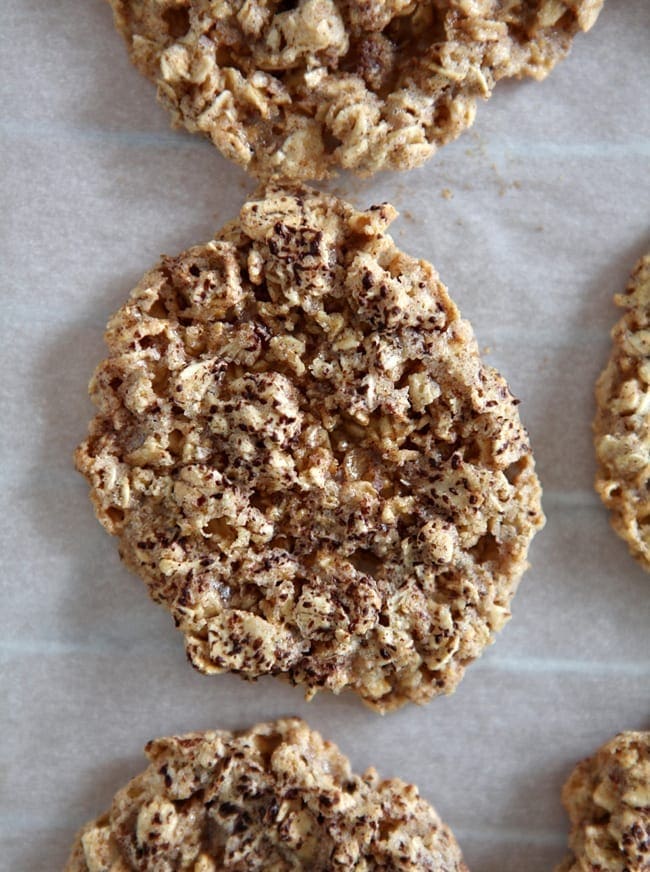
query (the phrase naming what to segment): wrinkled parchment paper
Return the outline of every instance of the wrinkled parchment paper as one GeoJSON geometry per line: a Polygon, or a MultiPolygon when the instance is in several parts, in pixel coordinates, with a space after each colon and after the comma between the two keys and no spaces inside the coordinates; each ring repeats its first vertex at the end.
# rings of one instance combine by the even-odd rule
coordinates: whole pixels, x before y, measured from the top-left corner
{"type": "Polygon", "coordinates": [[[563,856],[568,826],[559,799],[560,788],[574,763],[620,729],[650,728],[650,579],[629,557],[592,490],[594,463],[590,431],[594,382],[609,353],[608,331],[618,316],[610,297],[622,288],[637,257],[650,249],[650,3],[646,0],[609,0],[593,32],[577,39],[570,57],[544,82],[501,83],[471,130],[419,170],[362,181],[341,177],[330,186],[362,207],[388,198],[402,211],[393,231],[402,248],[434,262],[493,363],[509,378],[532,438],[545,491],[546,528],[535,541],[510,623],[453,696],[380,718],[348,694],[304,703],[300,690],[269,679],[251,685],[231,676],[205,678],[190,668],[167,613],[150,603],[143,584],[120,565],[116,545],[94,519],[85,483],[72,467],[71,454],[92,413],[85,386],[102,353],[105,321],[155,259],[205,239],[236,212],[253,184],[206,142],[171,129],[150,85],[131,67],[106,3],[96,0],[25,0],[2,9],[0,158],[3,174],[0,377],[2,590],[0,653],[0,869],[33,871],[61,869],[77,828],[106,808],[115,791],[145,766],[141,748],[150,737],[195,729],[244,727],[258,720],[296,712],[341,746],[358,770],[374,763],[382,774],[413,780],[454,829],[472,872],[545,872],[563,856]]]}

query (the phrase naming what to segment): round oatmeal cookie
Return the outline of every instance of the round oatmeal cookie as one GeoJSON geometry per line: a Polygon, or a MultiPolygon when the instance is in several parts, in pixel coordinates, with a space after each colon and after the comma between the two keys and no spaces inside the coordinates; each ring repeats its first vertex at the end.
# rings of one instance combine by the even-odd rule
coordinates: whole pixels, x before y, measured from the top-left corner
{"type": "Polygon", "coordinates": [[[604,746],[592,757],[578,764],[563,789],[562,800],[571,821],[570,848],[572,852],[555,872],[648,872],[650,868],[650,732],[626,732],[618,735],[604,746]]]}
{"type": "Polygon", "coordinates": [[[397,779],[380,781],[374,768],[368,769],[363,776],[352,774],[349,762],[331,742],[325,741],[302,721],[296,718],[261,724],[246,732],[215,731],[154,740],[144,749],[152,764],[115,796],[110,811],[81,829],[65,872],[92,872],[96,870],[159,872],[172,869],[181,872],[284,872],[342,870],[409,872],[468,872],[452,833],[414,786],[397,779]]]}
{"type": "Polygon", "coordinates": [[[650,254],[638,261],[625,292],[615,297],[615,302],[627,311],[612,331],[613,349],[608,365],[598,380],[596,388],[597,412],[594,424],[595,443],[598,465],[595,486],[604,503],[612,512],[612,524],[617,533],[627,542],[631,552],[646,570],[650,571],[650,254]]]}
{"type": "Polygon", "coordinates": [[[542,80],[566,53],[576,32],[592,27],[605,0],[313,0],[110,0],[117,28],[123,33],[134,65],[157,84],[159,99],[171,112],[175,124],[208,136],[223,154],[260,178],[319,179],[338,167],[368,175],[382,169],[407,169],[418,165],[473,123],[477,98],[487,98],[500,78],[530,76],[542,80]]]}
{"type": "Polygon", "coordinates": [[[524,568],[530,539],[542,523],[539,486],[527,437],[504,379],[481,362],[471,328],[460,316],[432,266],[400,252],[385,231],[396,212],[386,204],[361,212],[334,197],[304,188],[271,187],[244,204],[239,217],[207,243],[163,260],[144,278],[109,324],[106,337],[110,353],[94,374],[90,392],[98,410],[87,439],[77,450],[75,463],[90,483],[98,518],[120,540],[123,559],[146,581],[153,599],[167,606],[184,634],[189,660],[203,672],[233,671],[248,678],[280,673],[309,690],[352,688],[381,712],[453,690],[466,669],[510,616],[509,604],[524,568]]]}

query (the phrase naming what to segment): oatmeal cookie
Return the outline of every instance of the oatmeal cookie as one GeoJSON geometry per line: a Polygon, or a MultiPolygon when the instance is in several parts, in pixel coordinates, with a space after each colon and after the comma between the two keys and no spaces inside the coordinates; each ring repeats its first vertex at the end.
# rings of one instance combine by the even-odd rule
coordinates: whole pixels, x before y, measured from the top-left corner
{"type": "Polygon", "coordinates": [[[557,872],[648,872],[650,868],[650,732],[628,732],[620,734],[606,744],[592,757],[580,763],[575,769],[563,789],[562,799],[571,821],[570,847],[572,854],[557,868],[557,872]]]}
{"type": "Polygon", "coordinates": [[[568,51],[574,34],[592,27],[605,0],[321,0],[110,0],[117,27],[123,33],[134,65],[157,84],[159,99],[171,112],[175,124],[208,136],[223,153],[259,178],[320,179],[339,167],[367,175],[382,169],[407,169],[423,163],[439,146],[451,141],[473,123],[477,98],[487,98],[499,78],[530,76],[541,80],[568,51]]]}
{"type": "Polygon", "coordinates": [[[94,374],[90,393],[99,411],[75,457],[78,468],[89,480],[99,521],[121,540],[122,558],[146,581],[153,599],[167,606],[184,635],[190,661],[203,672],[233,671],[248,678],[281,673],[309,690],[352,688],[381,712],[454,689],[466,669],[510,616],[509,604],[525,566],[529,541],[542,523],[539,486],[526,433],[504,378],[481,362],[471,328],[460,316],[432,266],[401,253],[385,230],[396,213],[386,204],[361,212],[339,199],[304,188],[271,187],[245,204],[238,218],[207,243],[163,260],[144,278],[109,324],[106,337],[110,353],[94,374]]]}
{"type": "Polygon", "coordinates": [[[351,773],[349,762],[336,748],[298,719],[286,719],[259,725],[246,732],[207,732],[154,740],[145,749],[151,765],[115,796],[111,810],[81,830],[65,872],[92,872],[98,870],[153,872],[252,872],[256,870],[324,872],[328,870],[391,870],[395,872],[468,872],[452,833],[414,786],[397,779],[380,781],[372,767],[361,776],[351,773]]]}
{"type": "Polygon", "coordinates": [[[594,424],[595,443],[598,465],[595,486],[604,503],[612,512],[612,526],[627,543],[631,552],[646,570],[650,571],[650,254],[638,261],[625,293],[615,296],[615,302],[627,311],[612,331],[613,349],[611,357],[596,386],[597,412],[594,424]]]}

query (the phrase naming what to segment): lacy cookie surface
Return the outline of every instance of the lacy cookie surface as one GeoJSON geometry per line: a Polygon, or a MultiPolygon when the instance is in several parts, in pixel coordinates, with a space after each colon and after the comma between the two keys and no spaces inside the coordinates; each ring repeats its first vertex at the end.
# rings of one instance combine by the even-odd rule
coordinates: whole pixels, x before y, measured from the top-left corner
{"type": "Polygon", "coordinates": [[[262,872],[325,872],[329,870],[368,872],[468,872],[451,831],[412,786],[398,779],[380,781],[374,768],[359,776],[352,773],[348,760],[332,745],[298,719],[290,719],[259,725],[244,733],[210,732],[160,739],[146,745],[151,765],[115,796],[110,811],[83,828],[75,844],[65,872],[262,872]]]}
{"type": "Polygon", "coordinates": [[[381,712],[453,690],[469,665],[505,623],[532,536],[542,523],[539,486],[526,432],[504,378],[481,362],[471,327],[463,321],[432,266],[401,253],[385,230],[396,213],[386,204],[360,212],[337,198],[303,188],[270,188],[244,205],[239,217],[209,242],[164,260],[146,275],[107,327],[108,356],[95,372],[90,391],[98,410],[87,440],[77,449],[76,464],[89,481],[98,518],[119,539],[123,560],[146,581],[153,599],[167,606],[184,635],[190,661],[204,672],[232,671],[249,678],[281,673],[308,690],[352,688],[381,712]]]}

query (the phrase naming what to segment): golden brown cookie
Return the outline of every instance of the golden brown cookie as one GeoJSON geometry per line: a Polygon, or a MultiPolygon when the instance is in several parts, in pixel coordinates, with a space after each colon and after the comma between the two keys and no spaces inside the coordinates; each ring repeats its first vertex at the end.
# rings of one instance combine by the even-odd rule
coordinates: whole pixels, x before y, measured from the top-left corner
{"type": "Polygon", "coordinates": [[[532,536],[542,523],[539,486],[526,433],[504,378],[481,362],[471,328],[460,316],[432,266],[401,253],[385,230],[396,213],[386,204],[361,212],[337,198],[305,188],[270,188],[244,204],[239,217],[208,242],[163,261],[143,278],[108,326],[109,357],[98,367],[90,386],[98,413],[76,455],[77,466],[89,481],[98,518],[119,540],[124,561],[145,580],[154,599],[168,607],[185,638],[188,657],[203,672],[233,671],[248,678],[281,673],[308,690],[352,688],[380,712],[453,690],[469,665],[505,623],[532,536]]]}
{"type": "Polygon", "coordinates": [[[592,757],[577,765],[563,789],[562,799],[571,821],[570,847],[572,854],[557,868],[557,872],[646,872],[650,869],[650,732],[627,732],[618,735],[604,746],[592,757]]]}
{"type": "Polygon", "coordinates": [[[321,0],[110,0],[117,26],[125,38],[135,66],[157,84],[160,101],[171,111],[175,124],[208,136],[223,153],[259,178],[317,179],[341,167],[366,175],[382,169],[407,169],[421,164],[437,147],[454,139],[473,122],[477,98],[487,98],[500,78],[530,76],[541,80],[566,53],[575,34],[593,26],[604,0],[321,0]]]}
{"type": "Polygon", "coordinates": [[[625,292],[615,297],[615,302],[627,311],[612,331],[613,349],[608,365],[598,380],[596,388],[597,412],[594,424],[595,442],[598,465],[595,486],[603,501],[612,513],[612,524],[617,533],[627,542],[631,552],[646,570],[650,570],[650,254],[638,261],[625,292]]]}
{"type": "Polygon", "coordinates": [[[359,776],[352,773],[348,759],[299,719],[288,719],[259,725],[246,732],[207,732],[154,740],[145,749],[152,764],[115,796],[111,810],[80,831],[65,872],[166,872],[173,869],[179,872],[300,872],[391,870],[395,872],[468,872],[453,834],[413,786],[396,779],[380,781],[374,768],[359,776]]]}

